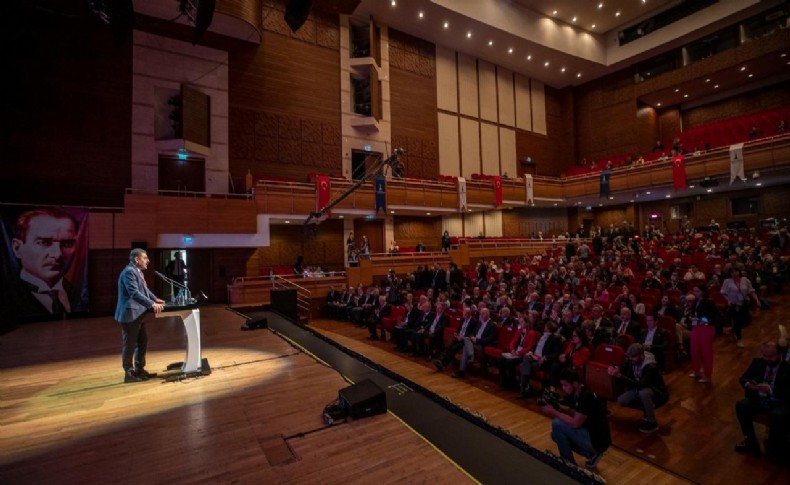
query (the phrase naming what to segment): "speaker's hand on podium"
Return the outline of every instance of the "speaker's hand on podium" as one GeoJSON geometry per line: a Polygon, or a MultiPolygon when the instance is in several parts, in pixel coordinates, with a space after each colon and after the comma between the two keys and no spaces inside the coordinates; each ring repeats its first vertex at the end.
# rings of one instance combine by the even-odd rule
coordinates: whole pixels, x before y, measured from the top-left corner
{"type": "Polygon", "coordinates": [[[162,312],[164,307],[164,303],[163,302],[161,303],[154,303],[152,307],[152,309],[154,313],[158,313],[162,312]]]}
{"type": "Polygon", "coordinates": [[[157,298],[155,299],[155,303],[163,305],[166,303],[164,300],[157,298]]]}

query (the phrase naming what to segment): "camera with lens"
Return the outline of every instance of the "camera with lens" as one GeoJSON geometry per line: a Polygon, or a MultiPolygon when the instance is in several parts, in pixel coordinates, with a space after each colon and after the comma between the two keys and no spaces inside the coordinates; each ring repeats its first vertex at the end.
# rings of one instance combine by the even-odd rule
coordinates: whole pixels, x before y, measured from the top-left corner
{"type": "Polygon", "coordinates": [[[556,409],[559,409],[560,405],[561,398],[560,394],[556,392],[549,389],[545,389],[541,397],[537,399],[538,406],[543,407],[549,405],[556,409]]]}

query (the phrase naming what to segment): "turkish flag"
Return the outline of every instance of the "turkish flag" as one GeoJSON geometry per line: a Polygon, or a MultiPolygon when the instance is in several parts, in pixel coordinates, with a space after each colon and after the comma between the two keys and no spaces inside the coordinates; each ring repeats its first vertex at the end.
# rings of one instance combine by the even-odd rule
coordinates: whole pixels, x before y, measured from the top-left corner
{"type": "Polygon", "coordinates": [[[492,176],[493,185],[494,191],[494,195],[495,207],[501,206],[503,202],[502,187],[502,182],[500,176],[492,176]]]}
{"type": "MultiPolygon", "coordinates": [[[[316,178],[316,213],[328,205],[331,197],[331,182],[329,177],[325,175],[318,175],[316,178]]],[[[330,211],[327,211],[327,216],[331,215],[330,211]]]]}
{"type": "Polygon", "coordinates": [[[687,189],[687,182],[686,178],[684,156],[682,155],[676,155],[672,160],[672,166],[674,187],[675,191],[687,189]]]}

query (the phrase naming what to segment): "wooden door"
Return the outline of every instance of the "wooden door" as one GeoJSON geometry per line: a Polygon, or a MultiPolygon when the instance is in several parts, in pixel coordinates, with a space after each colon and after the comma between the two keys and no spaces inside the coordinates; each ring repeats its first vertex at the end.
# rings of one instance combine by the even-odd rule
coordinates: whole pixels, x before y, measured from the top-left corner
{"type": "Polygon", "coordinates": [[[354,233],[357,246],[361,245],[363,236],[367,237],[370,244],[371,253],[381,253],[385,252],[384,233],[384,227],[383,220],[367,219],[356,219],[354,222],[354,233]]]}

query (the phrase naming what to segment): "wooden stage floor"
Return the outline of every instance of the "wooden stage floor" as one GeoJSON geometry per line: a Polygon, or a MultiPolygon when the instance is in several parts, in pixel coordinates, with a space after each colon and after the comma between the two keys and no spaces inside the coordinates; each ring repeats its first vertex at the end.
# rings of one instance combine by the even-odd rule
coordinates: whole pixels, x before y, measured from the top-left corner
{"type": "MultiPolygon", "coordinates": [[[[267,330],[239,332],[243,318],[221,307],[211,306],[202,308],[203,356],[209,359],[214,374],[171,384],[157,380],[123,385],[120,361],[120,330],[111,317],[28,324],[0,337],[0,484],[77,483],[338,483],[469,483],[474,481],[392,414],[381,415],[297,436],[323,427],[322,407],[337,398],[338,390],[350,384],[339,374],[267,330]]],[[[147,318],[149,338],[148,370],[154,372],[184,357],[183,327],[177,320],[147,318]]]]}
{"type": "MultiPolygon", "coordinates": [[[[744,330],[745,349],[738,349],[726,337],[716,337],[713,384],[700,384],[688,377],[689,365],[687,361],[665,376],[670,392],[670,402],[656,411],[660,430],[650,435],[645,435],[636,430],[642,411],[621,408],[615,403],[610,403],[612,428],[614,445],[599,464],[599,473],[610,483],[635,483],[766,484],[790,483],[790,471],[773,465],[764,458],[742,455],[733,451],[733,446],[742,438],[734,410],[735,402],[744,396],[738,379],[754,357],[759,356],[761,342],[778,337],[777,323],[788,321],[790,311],[776,296],[774,309],[755,314],[754,322],[744,330]]],[[[487,419],[489,423],[503,428],[538,449],[557,450],[550,437],[550,422],[538,409],[535,398],[518,400],[515,392],[500,388],[495,368],[487,378],[475,372],[462,380],[450,378],[450,372],[439,373],[425,360],[394,352],[391,342],[372,342],[366,339],[368,332],[345,322],[322,319],[311,323],[312,328],[380,365],[487,419]]],[[[764,425],[755,425],[760,439],[766,436],[764,425]]]]}

